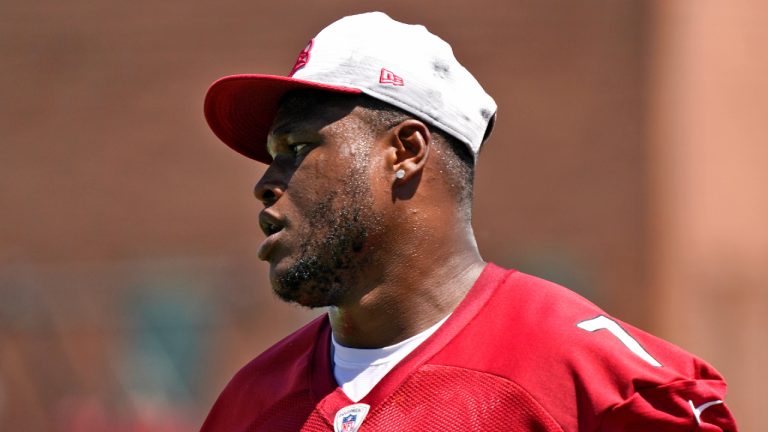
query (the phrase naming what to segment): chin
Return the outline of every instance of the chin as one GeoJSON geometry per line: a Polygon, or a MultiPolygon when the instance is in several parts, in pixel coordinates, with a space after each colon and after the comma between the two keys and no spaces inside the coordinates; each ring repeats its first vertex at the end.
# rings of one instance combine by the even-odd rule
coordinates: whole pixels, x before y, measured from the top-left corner
{"type": "Polygon", "coordinates": [[[283,301],[300,305],[309,308],[317,308],[338,305],[340,299],[344,294],[344,287],[348,285],[341,283],[337,274],[324,272],[317,273],[311,271],[300,265],[284,265],[273,265],[270,270],[270,280],[273,292],[283,301]]]}
{"type": "Polygon", "coordinates": [[[278,283],[272,282],[272,291],[283,301],[299,305],[310,309],[333,306],[335,302],[323,295],[322,290],[308,288],[303,290],[302,287],[287,287],[278,283]]]}

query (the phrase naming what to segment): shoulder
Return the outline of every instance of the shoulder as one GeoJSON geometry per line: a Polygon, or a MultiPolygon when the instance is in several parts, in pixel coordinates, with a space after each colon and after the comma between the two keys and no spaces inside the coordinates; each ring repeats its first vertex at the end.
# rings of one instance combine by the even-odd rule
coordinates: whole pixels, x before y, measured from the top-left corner
{"type": "Polygon", "coordinates": [[[244,366],[232,379],[225,390],[258,389],[271,392],[274,387],[287,388],[286,383],[292,383],[301,378],[301,374],[306,372],[307,366],[310,362],[320,334],[326,326],[327,316],[320,316],[306,325],[275,344],[244,366]]]}
{"type": "Polygon", "coordinates": [[[323,315],[316,318],[276,343],[252,360],[245,366],[241,370],[236,377],[240,375],[249,375],[255,371],[262,373],[268,371],[282,371],[288,368],[288,366],[303,359],[313,351],[319,335],[328,328],[327,316],[323,315]]]}
{"type": "MultiPolygon", "coordinates": [[[[694,417],[690,403],[696,405],[724,398],[725,384],[718,372],[704,361],[674,345],[613,317],[582,296],[558,284],[516,271],[497,272],[497,286],[480,313],[466,325],[466,337],[461,343],[463,352],[469,349],[487,351],[479,366],[516,382],[527,390],[548,410],[565,424],[577,424],[586,431],[612,419],[651,417],[659,412],[653,406],[670,405],[672,412],[663,415],[683,419],[689,426],[694,417]],[[488,345],[489,349],[476,347],[488,345]]],[[[712,409],[710,415],[724,410],[724,406],[712,409]]]]}
{"type": "Polygon", "coordinates": [[[632,391],[632,385],[660,385],[686,378],[720,378],[719,374],[701,359],[675,345],[612,316],[582,296],[560,285],[518,271],[507,279],[493,300],[496,307],[507,312],[506,324],[523,334],[527,343],[546,351],[560,363],[567,365],[571,373],[589,373],[593,383],[602,377],[614,385],[626,382],[625,396],[632,391]]]}
{"type": "Polygon", "coordinates": [[[323,332],[327,330],[327,316],[321,316],[275,344],[240,369],[229,382],[218,398],[210,412],[202,430],[224,430],[235,429],[241,420],[252,418],[260,412],[268,409],[274,402],[287,398],[293,394],[308,391],[310,365],[318,342],[323,332]],[[221,427],[222,423],[228,426],[221,427]]]}

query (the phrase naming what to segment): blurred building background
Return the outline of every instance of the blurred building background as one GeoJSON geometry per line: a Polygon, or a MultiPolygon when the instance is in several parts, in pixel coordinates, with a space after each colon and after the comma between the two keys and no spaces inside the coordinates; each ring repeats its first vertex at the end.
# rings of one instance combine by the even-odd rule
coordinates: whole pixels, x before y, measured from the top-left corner
{"type": "Polygon", "coordinates": [[[422,23],[453,45],[455,53],[500,104],[497,129],[481,155],[476,187],[475,229],[485,259],[558,281],[583,294],[613,314],[675,342],[713,363],[730,381],[729,402],[744,431],[768,430],[768,418],[761,416],[768,365],[768,89],[768,3],[757,0],[709,1],[544,1],[408,2],[404,1],[250,2],[231,0],[186,2],[0,1],[0,396],[0,430],[47,431],[183,431],[196,429],[227,380],[246,361],[317,313],[282,304],[271,295],[264,266],[254,255],[261,236],[256,218],[259,207],[250,190],[264,169],[222,146],[207,128],[201,112],[206,86],[222,75],[251,72],[286,74],[308,39],[339,16],[381,9],[400,21],[422,23]]]}

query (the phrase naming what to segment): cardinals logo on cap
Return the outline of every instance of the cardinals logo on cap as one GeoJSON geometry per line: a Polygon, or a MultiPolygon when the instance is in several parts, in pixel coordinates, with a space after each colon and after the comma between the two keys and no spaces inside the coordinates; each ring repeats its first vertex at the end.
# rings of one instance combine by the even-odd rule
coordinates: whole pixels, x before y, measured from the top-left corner
{"type": "Polygon", "coordinates": [[[289,75],[289,76],[293,76],[296,72],[307,64],[310,58],[310,52],[313,46],[314,39],[311,39],[303,50],[299,54],[296,61],[289,75]]]}

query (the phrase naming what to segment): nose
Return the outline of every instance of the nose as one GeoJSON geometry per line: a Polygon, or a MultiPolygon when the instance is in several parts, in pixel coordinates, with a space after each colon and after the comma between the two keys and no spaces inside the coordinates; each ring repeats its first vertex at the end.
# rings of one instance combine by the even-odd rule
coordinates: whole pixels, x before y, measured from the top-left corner
{"type": "Polygon", "coordinates": [[[268,170],[257,183],[254,188],[254,196],[263,203],[266,208],[274,204],[284,193],[285,187],[282,183],[270,176],[270,170],[268,170]]]}

